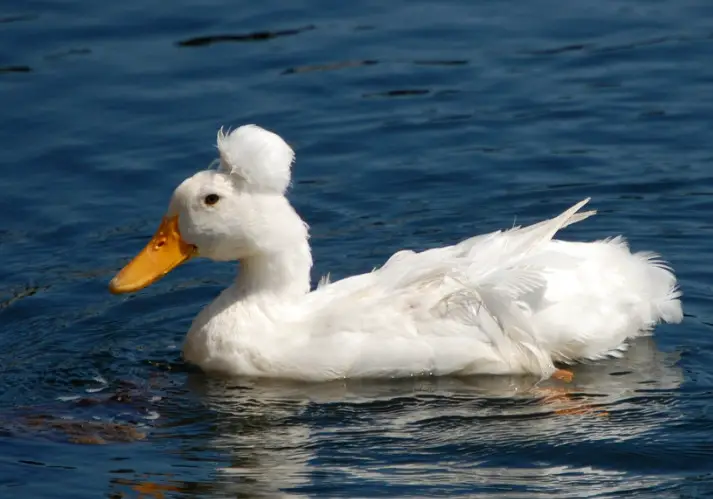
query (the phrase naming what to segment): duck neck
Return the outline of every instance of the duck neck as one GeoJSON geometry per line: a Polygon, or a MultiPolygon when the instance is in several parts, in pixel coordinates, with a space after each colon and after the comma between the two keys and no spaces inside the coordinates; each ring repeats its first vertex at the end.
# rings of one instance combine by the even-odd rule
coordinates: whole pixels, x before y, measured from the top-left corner
{"type": "Polygon", "coordinates": [[[312,258],[309,243],[305,240],[291,249],[258,254],[245,258],[240,261],[241,268],[237,278],[236,285],[240,293],[243,297],[267,295],[287,298],[304,295],[310,291],[310,273],[312,265],[312,258]]]}

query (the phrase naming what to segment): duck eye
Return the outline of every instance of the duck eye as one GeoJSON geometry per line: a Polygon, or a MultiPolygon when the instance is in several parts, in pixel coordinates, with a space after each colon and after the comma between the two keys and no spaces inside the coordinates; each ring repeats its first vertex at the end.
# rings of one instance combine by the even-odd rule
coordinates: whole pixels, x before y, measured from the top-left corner
{"type": "Polygon", "coordinates": [[[220,196],[216,194],[209,194],[205,196],[204,200],[205,204],[210,206],[214,205],[220,200],[220,196]]]}

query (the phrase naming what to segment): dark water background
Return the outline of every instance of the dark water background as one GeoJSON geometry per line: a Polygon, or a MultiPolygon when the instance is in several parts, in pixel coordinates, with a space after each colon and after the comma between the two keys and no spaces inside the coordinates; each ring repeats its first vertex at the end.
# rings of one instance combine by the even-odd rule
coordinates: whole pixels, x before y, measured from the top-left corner
{"type": "Polygon", "coordinates": [[[366,496],[618,497],[703,497],[713,495],[713,224],[713,153],[713,3],[706,0],[660,1],[403,1],[197,2],[50,0],[0,3],[0,498],[366,496]],[[469,235],[552,216],[582,197],[592,196],[600,215],[568,230],[565,237],[579,240],[625,233],[634,249],[659,250],[677,271],[685,294],[685,323],[658,328],[655,338],[639,341],[624,359],[579,367],[571,385],[508,378],[415,380],[306,385],[210,379],[182,365],[179,346],[194,314],[233,278],[234,265],[193,262],[136,296],[110,297],[106,282],[153,234],[174,186],[213,159],[216,129],[252,122],[277,131],[295,147],[298,156],[291,199],[312,227],[317,276],[330,270],[335,278],[369,270],[401,247],[422,248],[456,241],[469,235]]]}

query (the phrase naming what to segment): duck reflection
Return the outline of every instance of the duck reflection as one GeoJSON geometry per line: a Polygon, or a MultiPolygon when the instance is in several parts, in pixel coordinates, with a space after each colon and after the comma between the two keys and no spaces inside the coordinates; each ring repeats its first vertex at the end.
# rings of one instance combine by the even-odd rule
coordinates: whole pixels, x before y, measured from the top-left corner
{"type": "Polygon", "coordinates": [[[280,491],[305,492],[337,490],[332,487],[360,487],[363,480],[415,488],[413,492],[428,493],[429,483],[475,492],[494,489],[506,497],[508,490],[546,486],[549,498],[556,491],[576,495],[593,490],[624,490],[654,484],[657,479],[651,474],[641,483],[617,470],[616,462],[651,447],[655,433],[679,417],[676,391],[684,381],[677,354],[660,352],[650,338],[640,338],[622,358],[576,367],[574,381],[570,384],[519,377],[436,378],[381,381],[354,380],[316,384],[241,379],[222,380],[196,375],[189,378],[189,386],[217,416],[211,446],[228,458],[228,463],[218,469],[215,486],[223,494],[274,494],[280,491]],[[637,445],[621,446],[629,440],[637,445]]]}

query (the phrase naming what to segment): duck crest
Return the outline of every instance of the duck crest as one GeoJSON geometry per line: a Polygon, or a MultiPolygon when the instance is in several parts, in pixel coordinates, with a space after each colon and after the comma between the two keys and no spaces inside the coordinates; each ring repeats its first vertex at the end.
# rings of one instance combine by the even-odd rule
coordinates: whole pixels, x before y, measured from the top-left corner
{"type": "Polygon", "coordinates": [[[290,184],[291,176],[291,167],[295,157],[294,151],[281,137],[256,125],[244,125],[234,130],[225,132],[222,127],[217,134],[217,145],[220,155],[219,171],[228,174],[237,183],[247,190],[280,194],[284,194],[290,184]]]}

